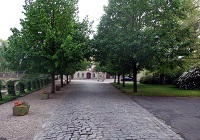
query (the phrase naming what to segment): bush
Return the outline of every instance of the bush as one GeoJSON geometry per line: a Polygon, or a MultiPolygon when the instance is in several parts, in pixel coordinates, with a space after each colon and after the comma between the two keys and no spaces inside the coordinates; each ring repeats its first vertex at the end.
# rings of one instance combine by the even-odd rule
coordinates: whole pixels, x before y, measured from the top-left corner
{"type": "Polygon", "coordinates": [[[40,87],[43,87],[44,85],[44,80],[42,79],[40,79],[40,87]]]}
{"type": "Polygon", "coordinates": [[[36,80],[33,80],[31,85],[33,90],[36,90],[37,86],[36,85],[36,80]]]}
{"type": "Polygon", "coordinates": [[[41,88],[40,81],[38,78],[36,81],[36,89],[40,89],[41,88]]]}
{"type": "Polygon", "coordinates": [[[2,104],[13,100],[17,99],[17,96],[6,96],[4,97],[3,98],[1,102],[0,100],[0,104],[2,104]]]}
{"type": "Polygon", "coordinates": [[[52,81],[48,79],[50,78],[44,78],[43,80],[43,84],[46,86],[52,81]]]}
{"type": "Polygon", "coordinates": [[[158,72],[156,72],[146,71],[144,76],[142,78],[141,76],[140,83],[147,84],[173,84],[174,80],[175,80],[180,77],[185,70],[183,68],[177,67],[177,68],[170,70],[169,70],[163,75],[162,75],[158,72]],[[163,76],[165,77],[162,77],[163,76]]]}
{"type": "Polygon", "coordinates": [[[25,85],[23,81],[19,81],[18,86],[19,84],[19,94],[21,95],[25,94],[25,85]]]}
{"type": "Polygon", "coordinates": [[[2,86],[2,82],[0,80],[0,101],[2,101],[2,95],[1,90],[2,86]]]}
{"type": "Polygon", "coordinates": [[[16,96],[14,84],[14,81],[11,81],[11,80],[7,82],[7,90],[9,95],[12,96],[16,96]]]}
{"type": "Polygon", "coordinates": [[[140,83],[145,84],[159,84],[159,78],[157,76],[148,74],[140,78],[140,83]]]}
{"type": "Polygon", "coordinates": [[[196,88],[200,88],[200,67],[198,66],[197,66],[182,74],[179,78],[176,85],[181,89],[189,89],[196,88]]]}
{"type": "Polygon", "coordinates": [[[43,80],[44,86],[48,85],[48,82],[46,78],[43,80]]]}
{"type": "Polygon", "coordinates": [[[50,77],[49,79],[48,77],[48,84],[50,84],[52,82],[50,77]]]}
{"type": "Polygon", "coordinates": [[[31,81],[27,81],[26,83],[26,87],[27,91],[31,91],[31,81]]]}

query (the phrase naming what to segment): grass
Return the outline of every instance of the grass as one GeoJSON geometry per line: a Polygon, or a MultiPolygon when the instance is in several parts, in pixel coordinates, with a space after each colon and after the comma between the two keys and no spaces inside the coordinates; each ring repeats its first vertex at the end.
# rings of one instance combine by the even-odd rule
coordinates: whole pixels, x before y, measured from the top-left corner
{"type": "MultiPolygon", "coordinates": [[[[187,90],[179,89],[172,85],[154,85],[138,84],[138,93],[134,95],[139,96],[157,96],[174,97],[200,97],[200,91],[199,89],[193,90],[187,90]]],[[[133,88],[133,84],[131,83],[126,83],[125,87],[122,87],[122,84],[119,84],[113,83],[114,86],[123,92],[124,92],[130,95],[133,95],[133,88]]]]}

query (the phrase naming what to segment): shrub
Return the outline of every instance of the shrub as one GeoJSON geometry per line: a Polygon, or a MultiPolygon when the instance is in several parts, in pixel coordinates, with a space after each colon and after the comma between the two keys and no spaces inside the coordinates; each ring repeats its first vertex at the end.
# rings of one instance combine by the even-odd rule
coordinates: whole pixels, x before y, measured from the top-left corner
{"type": "Polygon", "coordinates": [[[42,79],[40,79],[40,87],[43,87],[44,85],[44,80],[42,79]]]}
{"type": "Polygon", "coordinates": [[[45,78],[45,84],[47,85],[51,83],[51,79],[49,78],[45,78]]]}
{"type": "Polygon", "coordinates": [[[40,89],[41,88],[40,84],[40,80],[38,78],[36,81],[36,89],[40,89]]]}
{"type": "Polygon", "coordinates": [[[159,84],[159,78],[157,76],[148,74],[140,78],[140,83],[145,84],[159,84]]]}
{"type": "Polygon", "coordinates": [[[44,80],[44,86],[48,85],[48,81],[46,77],[44,80]]]}
{"type": "Polygon", "coordinates": [[[16,92],[19,91],[19,86],[18,82],[16,82],[15,89],[16,92]]]}
{"type": "Polygon", "coordinates": [[[48,84],[50,84],[52,82],[50,77],[49,79],[48,77],[48,84]]]}
{"type": "Polygon", "coordinates": [[[2,82],[0,80],[0,101],[2,101],[2,95],[1,90],[2,86],[2,82]]]}
{"type": "Polygon", "coordinates": [[[156,72],[146,71],[144,76],[142,78],[141,76],[140,83],[147,84],[173,84],[174,81],[181,76],[184,71],[184,69],[179,67],[176,68],[171,70],[169,70],[163,75],[162,75],[158,72],[156,72]]]}
{"type": "Polygon", "coordinates": [[[36,90],[37,86],[36,85],[36,80],[33,80],[31,85],[33,90],[36,90]]]}
{"type": "Polygon", "coordinates": [[[200,88],[200,67],[198,66],[195,67],[184,73],[180,76],[178,80],[176,85],[181,89],[187,89],[196,88],[200,88]]]}
{"type": "Polygon", "coordinates": [[[4,96],[1,102],[0,103],[0,104],[5,103],[9,101],[15,100],[17,97],[18,96],[4,96]]]}
{"type": "Polygon", "coordinates": [[[21,95],[25,94],[25,85],[23,81],[19,81],[18,86],[19,84],[19,94],[21,95]]]}
{"type": "Polygon", "coordinates": [[[31,81],[27,81],[26,83],[26,87],[27,91],[31,91],[31,81]]]}
{"type": "Polygon", "coordinates": [[[16,96],[14,84],[14,81],[11,81],[11,80],[7,82],[7,88],[8,94],[12,96],[16,96]]]}

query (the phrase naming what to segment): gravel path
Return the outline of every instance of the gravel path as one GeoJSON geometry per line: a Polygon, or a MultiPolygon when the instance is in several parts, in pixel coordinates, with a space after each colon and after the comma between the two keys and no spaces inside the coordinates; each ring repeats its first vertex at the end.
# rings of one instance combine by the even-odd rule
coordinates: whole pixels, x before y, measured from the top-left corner
{"type": "MultiPolygon", "coordinates": [[[[50,99],[46,100],[40,100],[39,91],[34,92],[26,96],[18,98],[17,100],[23,100],[29,103],[30,105],[30,110],[28,114],[24,116],[13,116],[12,112],[13,102],[15,101],[13,101],[0,105],[0,140],[2,139],[11,140],[32,140],[35,134],[39,132],[42,127],[42,126],[52,115],[52,114],[67,93],[66,92],[67,88],[71,85],[64,86],[66,87],[61,88],[61,91],[56,91],[56,93],[50,95],[50,99]]],[[[41,90],[45,90],[50,91],[50,86],[43,89],[41,90]]]]}
{"type": "MultiPolygon", "coordinates": [[[[71,139],[77,140],[78,139],[82,140],[89,139],[100,139],[104,140],[108,139],[112,140],[127,139],[135,139],[139,140],[143,139],[148,140],[182,140],[181,137],[171,130],[171,128],[155,117],[131,99],[110,85],[105,82],[83,81],[74,81],[69,85],[62,88],[54,94],[50,94],[50,99],[46,100],[40,100],[39,93],[40,91],[35,92],[24,97],[20,98],[16,100],[24,100],[30,104],[30,112],[26,115],[17,117],[12,115],[13,101],[0,105],[0,140],[6,139],[7,140],[33,140],[40,140],[49,139],[53,140],[64,139],[64,140],[71,139]]],[[[42,90],[50,90],[50,86],[42,90]]]]}
{"type": "Polygon", "coordinates": [[[59,106],[55,111],[51,118],[43,125],[43,129],[34,138],[34,140],[101,140],[182,140],[181,137],[171,130],[171,128],[155,117],[131,99],[130,97],[123,94],[118,90],[109,84],[103,82],[99,82],[84,80],[80,81],[76,80],[71,83],[68,92],[67,96],[65,96],[59,106]]]}

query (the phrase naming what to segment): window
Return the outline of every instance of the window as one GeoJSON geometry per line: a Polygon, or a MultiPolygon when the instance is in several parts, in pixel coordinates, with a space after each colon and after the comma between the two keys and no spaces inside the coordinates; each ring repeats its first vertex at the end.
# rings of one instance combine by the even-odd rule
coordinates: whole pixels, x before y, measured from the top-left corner
{"type": "Polygon", "coordinates": [[[79,77],[79,73],[78,72],[77,77],[79,77]]]}
{"type": "Polygon", "coordinates": [[[82,77],[84,77],[84,73],[82,73],[82,77]]]}

